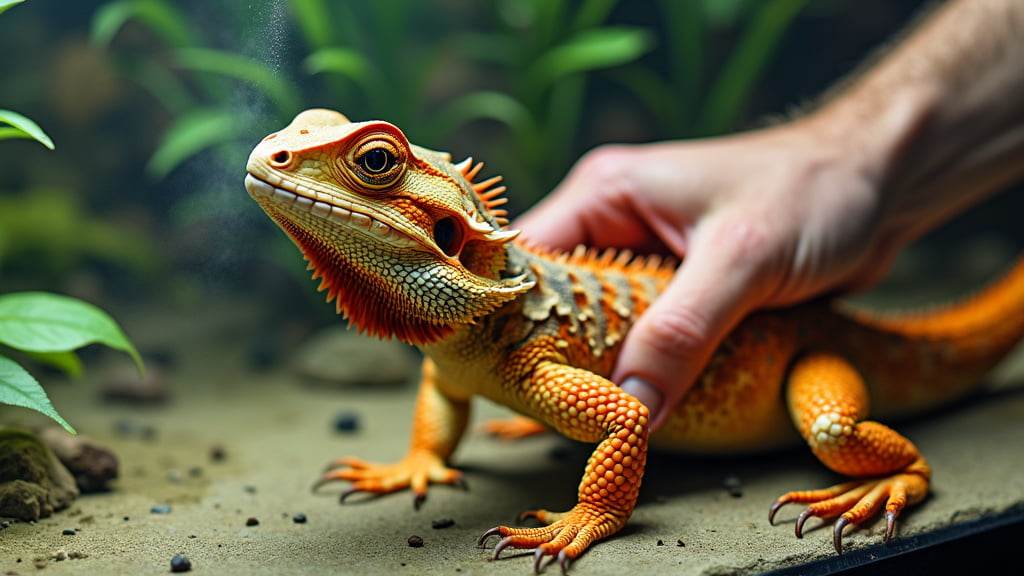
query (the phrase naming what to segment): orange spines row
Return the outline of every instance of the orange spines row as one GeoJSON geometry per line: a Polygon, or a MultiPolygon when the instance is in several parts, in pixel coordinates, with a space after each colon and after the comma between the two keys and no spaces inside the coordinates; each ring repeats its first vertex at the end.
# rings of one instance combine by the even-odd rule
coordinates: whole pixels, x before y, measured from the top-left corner
{"type": "Polygon", "coordinates": [[[454,165],[463,175],[477,196],[499,224],[503,226],[508,223],[506,210],[498,208],[508,202],[507,198],[502,196],[506,191],[506,186],[494,186],[502,181],[502,176],[498,175],[479,182],[473,182],[484,166],[483,162],[474,163],[472,157],[468,157],[460,163],[454,165]]]}

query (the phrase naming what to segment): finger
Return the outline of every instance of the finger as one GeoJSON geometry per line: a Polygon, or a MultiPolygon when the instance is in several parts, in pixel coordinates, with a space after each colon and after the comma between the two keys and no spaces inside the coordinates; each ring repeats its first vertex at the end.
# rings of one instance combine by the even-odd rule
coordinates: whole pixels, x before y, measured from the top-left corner
{"type": "Polygon", "coordinates": [[[571,189],[555,191],[512,223],[512,228],[520,230],[524,239],[529,243],[558,249],[569,250],[580,244],[586,244],[588,240],[583,222],[583,217],[572,199],[576,193],[571,189]]]}
{"type": "Polygon", "coordinates": [[[637,147],[617,145],[595,148],[581,158],[562,181],[544,200],[513,223],[528,241],[555,248],[571,249],[581,244],[601,248],[610,246],[636,248],[649,239],[650,234],[632,206],[632,200],[637,194],[637,179],[634,174],[634,157],[638,151],[637,147]]]}
{"type": "Polygon", "coordinates": [[[652,430],[659,428],[675,405],[691,387],[719,343],[750,309],[762,291],[754,287],[759,261],[750,257],[748,249],[765,242],[750,227],[738,226],[732,228],[708,226],[716,229],[695,235],[687,258],[666,289],[638,321],[627,337],[612,379],[622,383],[624,390],[645,402],[652,414],[652,430]]]}

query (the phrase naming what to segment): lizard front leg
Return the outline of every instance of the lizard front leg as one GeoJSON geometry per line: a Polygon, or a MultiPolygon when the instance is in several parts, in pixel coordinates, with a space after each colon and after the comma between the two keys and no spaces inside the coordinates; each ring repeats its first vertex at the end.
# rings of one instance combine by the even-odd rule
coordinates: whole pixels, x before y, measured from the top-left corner
{"type": "Polygon", "coordinates": [[[537,362],[522,396],[531,412],[558,431],[573,439],[599,443],[587,464],[578,492],[578,502],[570,511],[558,513],[543,510],[527,511],[521,517],[534,517],[546,526],[536,528],[496,527],[484,533],[480,540],[481,546],[491,535],[502,537],[495,547],[495,559],[506,548],[535,548],[535,569],[545,556],[556,556],[563,568],[594,542],[613,534],[623,527],[635,506],[646,460],[649,414],[647,408],[609,381],[589,371],[550,360],[537,362]]]}
{"type": "Polygon", "coordinates": [[[886,541],[891,538],[896,518],[905,507],[920,502],[928,494],[930,473],[929,465],[909,440],[882,424],[866,420],[869,402],[866,388],[859,374],[844,360],[831,354],[810,354],[796,362],[792,368],[787,389],[787,400],[792,419],[818,459],[834,471],[856,478],[852,481],[821,490],[789,492],[778,499],[769,512],[770,523],[779,507],[791,502],[809,504],[797,520],[796,533],[800,538],[803,524],[809,517],[838,518],[834,526],[834,545],[837,552],[842,553],[842,530],[849,524],[857,524],[872,517],[884,506],[887,520],[886,541]]]}
{"type": "Polygon", "coordinates": [[[314,490],[328,481],[347,480],[352,484],[341,496],[342,500],[357,492],[383,494],[411,487],[414,494],[414,504],[417,509],[424,501],[429,483],[462,484],[462,473],[445,465],[454,451],[466,427],[469,415],[469,402],[446,395],[438,385],[436,372],[432,360],[426,359],[423,364],[421,384],[414,413],[410,448],[403,460],[390,464],[377,464],[350,457],[343,457],[333,462],[328,470],[315,485],[314,490]]]}

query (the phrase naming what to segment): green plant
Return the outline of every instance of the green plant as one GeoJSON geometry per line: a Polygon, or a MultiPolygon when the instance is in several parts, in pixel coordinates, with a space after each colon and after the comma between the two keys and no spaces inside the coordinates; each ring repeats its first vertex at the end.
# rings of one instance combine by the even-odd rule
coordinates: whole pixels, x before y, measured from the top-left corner
{"type": "Polygon", "coordinates": [[[198,27],[189,25],[185,10],[168,0],[112,0],[97,12],[91,25],[94,42],[107,46],[128,22],[148,29],[164,48],[150,54],[121,49],[124,70],[162,102],[173,117],[147,167],[150,175],[161,179],[188,158],[213,148],[225,163],[241,164],[252,142],[285,123],[308,101],[339,108],[354,119],[381,118],[399,125],[417,143],[435,147],[467,125],[484,119],[505,128],[488,130],[480,152],[499,157],[503,172],[515,183],[516,199],[534,201],[564,174],[586,143],[579,137],[594,98],[591,86],[619,85],[651,119],[652,139],[703,136],[734,130],[744,119],[749,97],[785,31],[808,4],[807,0],[666,0],[648,3],[638,25],[615,24],[615,17],[633,6],[616,0],[496,0],[452,6],[442,13],[434,3],[390,0],[367,2],[332,2],[328,0],[293,0],[287,4],[257,0],[243,13],[230,2],[218,6],[223,37],[260,38],[258,51],[251,55],[211,48],[198,27]],[[240,105],[238,84],[253,88],[269,106],[240,105]],[[302,44],[285,43],[293,31],[302,44]]]}
{"type": "MultiPolygon", "coordinates": [[[[59,369],[75,377],[81,373],[80,362],[74,350],[91,343],[101,343],[130,354],[142,374],[143,368],[141,357],[112,318],[97,307],[74,298],[43,292],[22,292],[0,296],[0,344],[22,352],[32,359],[59,369]]],[[[74,429],[57,413],[39,382],[24,368],[4,354],[0,354],[0,403],[30,408],[49,416],[74,434],[74,429]]]]}
{"type": "MultiPolygon", "coordinates": [[[[129,353],[142,373],[143,367],[141,357],[117,325],[106,313],[92,305],[70,297],[42,292],[23,292],[0,296],[0,349],[4,346],[16,350],[37,361],[60,369],[72,376],[81,374],[81,365],[74,350],[91,343],[100,343],[129,353]]],[[[35,410],[51,418],[73,433],[74,429],[57,413],[40,383],[22,366],[4,354],[0,354],[0,403],[23,407],[35,410]]],[[[34,122],[19,114],[0,109],[0,121],[9,124],[9,128],[0,128],[0,139],[20,137],[34,139],[51,149],[55,148],[52,141],[34,122]]],[[[24,0],[0,0],[0,15],[12,6],[24,0]]]]}
{"type": "MultiPolygon", "coordinates": [[[[7,124],[7,127],[0,127],[0,140],[15,138],[27,138],[34,139],[50,149],[54,150],[54,145],[52,141],[35,122],[24,116],[13,111],[0,109],[0,123],[7,124]]],[[[20,2],[24,0],[16,0],[20,2]]]]}

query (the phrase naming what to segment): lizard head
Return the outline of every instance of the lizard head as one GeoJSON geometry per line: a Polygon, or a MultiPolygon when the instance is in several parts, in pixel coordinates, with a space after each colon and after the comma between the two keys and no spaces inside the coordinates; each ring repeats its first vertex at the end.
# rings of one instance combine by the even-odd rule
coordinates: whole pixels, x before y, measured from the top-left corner
{"type": "Polygon", "coordinates": [[[494,208],[505,200],[497,197],[505,188],[492,188],[500,178],[472,184],[481,166],[468,160],[455,166],[448,155],[411,145],[399,128],[382,121],[354,123],[337,112],[318,109],[302,112],[284,129],[266,137],[252,152],[247,163],[246,190],[301,249],[330,300],[335,299],[338,312],[349,318],[361,331],[387,338],[393,336],[416,345],[433,342],[514,298],[533,286],[524,276],[510,276],[506,271],[506,246],[518,233],[504,228],[503,212],[494,208]]]}

